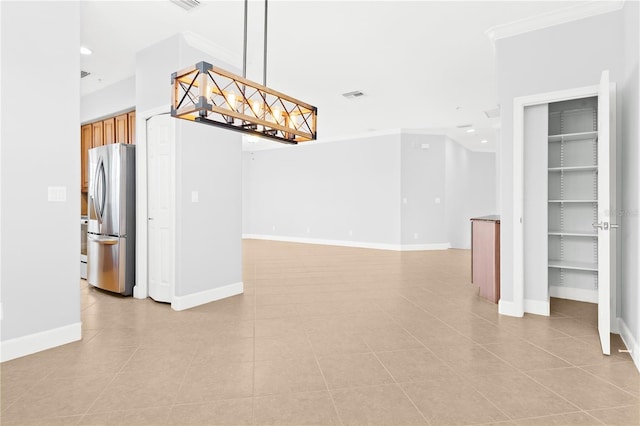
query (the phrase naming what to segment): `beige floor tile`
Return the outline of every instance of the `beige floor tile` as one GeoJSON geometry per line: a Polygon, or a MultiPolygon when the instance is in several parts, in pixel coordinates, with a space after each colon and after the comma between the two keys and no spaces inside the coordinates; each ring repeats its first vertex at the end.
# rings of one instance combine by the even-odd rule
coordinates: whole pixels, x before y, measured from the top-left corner
{"type": "Polygon", "coordinates": [[[624,362],[622,363],[612,363],[601,365],[583,367],[584,370],[640,398],[640,374],[632,362],[624,362]]]}
{"type": "Polygon", "coordinates": [[[255,314],[256,319],[262,319],[285,318],[298,317],[298,312],[295,305],[291,304],[273,304],[269,305],[257,305],[255,308],[256,311],[255,314]]]}
{"type": "Polygon", "coordinates": [[[267,361],[257,361],[255,364],[255,378],[254,395],[258,396],[298,392],[308,392],[313,391],[326,390],[326,386],[320,370],[315,359],[295,359],[293,360],[283,359],[267,361]]]}
{"type": "Polygon", "coordinates": [[[434,354],[425,349],[414,349],[389,352],[382,352],[376,354],[378,358],[397,382],[401,383],[408,382],[417,382],[430,380],[440,378],[447,378],[455,375],[452,369],[443,362],[438,359],[434,354]]]}
{"type": "Polygon", "coordinates": [[[196,348],[192,360],[192,365],[208,364],[213,363],[238,362],[252,362],[254,358],[254,338],[219,338],[200,342],[196,348]]]}
{"type": "Polygon", "coordinates": [[[81,424],[82,415],[75,416],[54,417],[35,419],[7,419],[3,416],[0,416],[0,424],[7,426],[71,426],[81,424]]]}
{"type": "Polygon", "coordinates": [[[326,382],[329,389],[333,389],[393,383],[393,379],[386,370],[384,366],[380,363],[374,354],[370,353],[364,354],[354,354],[338,355],[321,358],[318,361],[326,382]]]}
{"type": "Polygon", "coordinates": [[[305,330],[303,323],[295,318],[276,318],[272,319],[265,319],[255,320],[255,338],[266,337],[285,337],[294,334],[303,334],[305,330]]]}
{"type": "Polygon", "coordinates": [[[475,377],[468,379],[471,385],[503,412],[513,419],[535,417],[543,415],[567,413],[579,410],[576,406],[561,398],[549,390],[522,374],[521,373],[475,377]]]}
{"type": "Polygon", "coordinates": [[[529,343],[522,341],[515,341],[507,343],[483,345],[483,347],[501,359],[518,369],[525,371],[567,367],[572,366],[562,359],[529,343]]]}
{"type": "Polygon", "coordinates": [[[574,337],[585,336],[596,336],[599,334],[596,326],[580,319],[570,318],[557,318],[551,320],[551,327],[562,332],[574,337]]]}
{"type": "Polygon", "coordinates": [[[173,347],[168,348],[154,347],[139,347],[130,357],[128,361],[122,368],[121,373],[135,372],[134,373],[171,371],[177,373],[185,373],[191,362],[196,348],[194,344],[189,346],[177,348],[173,347]]]}
{"type": "Polygon", "coordinates": [[[84,414],[114,377],[112,374],[105,376],[97,376],[51,379],[44,379],[25,393],[2,412],[3,423],[20,420],[30,420],[42,418],[79,415],[84,414]]]}
{"type": "Polygon", "coordinates": [[[252,424],[253,409],[251,397],[241,399],[221,400],[203,404],[189,404],[175,405],[171,408],[166,425],[247,425],[252,424]]]}
{"type": "Polygon", "coordinates": [[[544,342],[539,342],[538,345],[547,351],[569,363],[576,366],[584,366],[609,364],[626,360],[626,356],[621,356],[613,352],[611,356],[603,355],[599,346],[574,338],[564,338],[562,339],[555,339],[544,342]]]}
{"type": "Polygon", "coordinates": [[[208,402],[221,399],[230,399],[248,397],[253,395],[253,381],[254,367],[252,362],[245,362],[235,363],[228,362],[224,363],[195,364],[190,367],[185,376],[175,401],[176,404],[208,402]]]}
{"type": "Polygon", "coordinates": [[[625,405],[638,404],[638,399],[635,397],[578,368],[565,368],[563,369],[545,370],[529,372],[527,374],[535,380],[555,392],[582,409],[594,409],[615,407],[625,405]]]}
{"type": "Polygon", "coordinates": [[[460,323],[451,322],[450,325],[461,334],[474,342],[482,344],[501,343],[508,343],[519,340],[518,336],[505,329],[500,328],[482,320],[475,318],[471,319],[471,320],[460,323]]]}
{"type": "Polygon", "coordinates": [[[398,385],[392,384],[350,389],[337,390],[331,391],[340,419],[344,425],[361,425],[366,424],[389,425],[414,425],[427,424],[424,418],[398,385]]]}
{"type": "Polygon", "coordinates": [[[361,335],[336,331],[328,333],[320,332],[312,332],[308,333],[309,337],[314,353],[320,357],[334,355],[354,353],[363,353],[370,352],[370,348],[365,342],[361,335]]]}
{"type": "Polygon", "coordinates": [[[495,422],[510,419],[506,415],[495,407],[469,384],[459,378],[447,378],[445,379],[436,379],[423,382],[402,384],[403,388],[431,425],[452,425],[495,422]]]}
{"type": "Polygon", "coordinates": [[[102,413],[90,414],[83,416],[79,423],[81,425],[91,426],[110,425],[117,426],[124,425],[155,426],[165,424],[167,418],[170,411],[170,407],[162,406],[126,411],[115,411],[102,413]]]}
{"type": "Polygon", "coordinates": [[[184,376],[184,372],[176,374],[172,372],[159,372],[155,371],[144,373],[120,373],[105,387],[99,397],[88,411],[89,414],[114,411],[124,411],[152,407],[172,405],[178,393],[181,382],[184,376]]]}
{"type": "Polygon", "coordinates": [[[255,338],[255,361],[261,361],[279,359],[313,358],[314,354],[308,338],[305,333],[298,333],[290,336],[255,338]]]}
{"type": "Polygon", "coordinates": [[[622,426],[631,425],[640,425],[640,405],[631,405],[633,406],[588,411],[588,413],[602,422],[607,425],[618,425],[622,426]]]}
{"type": "Polygon", "coordinates": [[[584,412],[577,412],[573,413],[563,414],[520,420],[518,420],[516,424],[523,426],[594,426],[596,425],[600,426],[603,424],[595,418],[584,412]]]}
{"type": "Polygon", "coordinates": [[[362,338],[372,351],[385,351],[407,349],[425,348],[423,344],[409,333],[399,327],[393,327],[383,328],[366,332],[362,334],[362,338]]]}
{"type": "Polygon", "coordinates": [[[484,348],[476,344],[469,346],[438,347],[430,348],[435,354],[439,358],[452,368],[456,373],[467,376],[497,374],[515,372],[515,369],[484,348]]]}
{"type": "Polygon", "coordinates": [[[324,391],[320,392],[296,393],[281,395],[274,395],[254,398],[254,424],[259,425],[325,425],[340,424],[335,409],[328,392],[324,391]]]}

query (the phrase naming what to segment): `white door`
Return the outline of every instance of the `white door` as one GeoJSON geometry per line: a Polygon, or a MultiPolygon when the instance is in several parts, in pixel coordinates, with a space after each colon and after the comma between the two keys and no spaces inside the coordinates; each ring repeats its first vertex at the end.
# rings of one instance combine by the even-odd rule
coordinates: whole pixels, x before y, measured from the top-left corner
{"type": "Polygon", "coordinates": [[[148,213],[148,266],[149,296],[157,301],[171,303],[174,292],[174,215],[173,209],[174,203],[174,132],[170,115],[160,115],[147,120],[147,169],[148,177],[147,181],[148,213]]]}
{"type": "Polygon", "coordinates": [[[598,96],[598,225],[598,328],[603,354],[610,355],[610,333],[611,329],[610,308],[610,295],[612,268],[615,264],[612,260],[611,231],[611,212],[615,212],[615,208],[611,202],[611,181],[610,176],[612,171],[610,149],[610,95],[609,72],[604,70],[601,78],[598,96]]]}

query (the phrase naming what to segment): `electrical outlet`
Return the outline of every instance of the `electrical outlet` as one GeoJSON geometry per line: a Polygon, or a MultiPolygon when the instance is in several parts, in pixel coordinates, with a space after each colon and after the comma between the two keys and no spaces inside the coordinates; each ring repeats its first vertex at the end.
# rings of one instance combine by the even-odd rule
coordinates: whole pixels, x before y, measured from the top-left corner
{"type": "Polygon", "coordinates": [[[272,231],[275,231],[276,230],[276,226],[274,225],[272,225],[272,231]]]}
{"type": "Polygon", "coordinates": [[[403,198],[402,201],[403,204],[407,204],[407,198],[403,198]]]}
{"type": "Polygon", "coordinates": [[[441,203],[441,199],[439,198],[435,198],[435,204],[439,204],[441,203]]]}
{"type": "Polygon", "coordinates": [[[413,237],[414,239],[418,239],[419,235],[418,233],[414,233],[413,237]]]}
{"type": "Polygon", "coordinates": [[[308,226],[306,229],[306,233],[309,234],[310,233],[310,229],[308,226]]]}
{"type": "Polygon", "coordinates": [[[422,143],[421,146],[422,149],[429,149],[430,147],[430,145],[426,143],[422,143]]]}
{"type": "Polygon", "coordinates": [[[197,191],[192,191],[191,194],[191,200],[194,204],[195,203],[199,202],[199,192],[197,191]]]}
{"type": "Polygon", "coordinates": [[[348,234],[350,235],[348,236],[353,236],[353,230],[349,230],[348,234]]]}

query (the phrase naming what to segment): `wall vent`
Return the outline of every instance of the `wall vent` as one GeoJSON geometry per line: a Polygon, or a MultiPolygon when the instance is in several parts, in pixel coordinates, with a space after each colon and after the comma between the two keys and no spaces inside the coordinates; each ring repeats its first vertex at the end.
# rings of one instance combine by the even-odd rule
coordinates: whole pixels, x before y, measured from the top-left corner
{"type": "Polygon", "coordinates": [[[81,71],[81,78],[83,78],[91,74],[90,73],[90,72],[82,70],[81,71]]]}
{"type": "Polygon", "coordinates": [[[341,95],[343,96],[350,99],[359,97],[364,96],[364,93],[358,90],[356,91],[355,91],[344,93],[341,95]]]}
{"type": "Polygon", "coordinates": [[[489,118],[495,118],[500,117],[500,107],[498,107],[493,109],[484,111],[484,112],[488,119],[489,118]]]}
{"type": "Polygon", "coordinates": [[[201,5],[200,1],[198,0],[170,0],[171,2],[172,3],[180,7],[185,10],[189,11],[201,5]]]}
{"type": "Polygon", "coordinates": [[[472,124],[463,124],[461,125],[457,125],[456,127],[460,129],[463,129],[472,127],[472,124]]]}

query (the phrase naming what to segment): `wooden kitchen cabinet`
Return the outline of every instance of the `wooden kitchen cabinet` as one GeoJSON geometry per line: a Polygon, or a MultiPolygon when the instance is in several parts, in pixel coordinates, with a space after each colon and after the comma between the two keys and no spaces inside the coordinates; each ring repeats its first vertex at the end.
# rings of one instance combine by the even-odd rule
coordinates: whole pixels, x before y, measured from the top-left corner
{"type": "Polygon", "coordinates": [[[89,177],[88,168],[88,152],[92,145],[92,125],[88,124],[81,127],[81,192],[88,192],[88,181],[89,177]]]}
{"type": "Polygon", "coordinates": [[[109,119],[103,120],[103,133],[104,137],[103,142],[105,144],[112,144],[116,142],[116,137],[115,118],[111,118],[109,119]]]}
{"type": "Polygon", "coordinates": [[[115,116],[115,130],[116,128],[115,135],[116,133],[115,142],[118,143],[129,143],[128,118],[128,114],[127,113],[115,116]]]}
{"type": "Polygon", "coordinates": [[[128,143],[133,144],[135,144],[136,126],[136,114],[135,110],[133,111],[132,111],[127,114],[128,120],[128,143]]]}
{"type": "Polygon", "coordinates": [[[471,237],[472,283],[478,285],[480,296],[493,302],[498,303],[500,296],[500,216],[486,216],[471,219],[472,239],[471,237]]]}
{"type": "Polygon", "coordinates": [[[99,122],[95,122],[91,124],[92,128],[92,140],[91,147],[93,148],[104,145],[103,127],[103,123],[104,122],[100,121],[99,122]]]}

